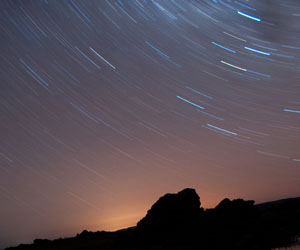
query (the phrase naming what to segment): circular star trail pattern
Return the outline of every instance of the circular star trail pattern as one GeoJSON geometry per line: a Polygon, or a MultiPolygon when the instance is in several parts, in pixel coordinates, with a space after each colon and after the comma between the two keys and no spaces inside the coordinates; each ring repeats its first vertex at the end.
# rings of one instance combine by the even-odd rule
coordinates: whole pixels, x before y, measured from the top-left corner
{"type": "Polygon", "coordinates": [[[90,230],[113,229],[134,225],[158,197],[167,192],[175,192],[184,187],[194,187],[200,195],[202,204],[207,207],[213,206],[223,197],[241,197],[263,201],[299,195],[300,169],[300,7],[298,0],[221,0],[170,0],[42,1],[5,1],[0,1],[0,23],[1,133],[0,166],[1,242],[7,245],[30,241],[38,237],[48,238],[75,234],[84,228],[90,230]]]}

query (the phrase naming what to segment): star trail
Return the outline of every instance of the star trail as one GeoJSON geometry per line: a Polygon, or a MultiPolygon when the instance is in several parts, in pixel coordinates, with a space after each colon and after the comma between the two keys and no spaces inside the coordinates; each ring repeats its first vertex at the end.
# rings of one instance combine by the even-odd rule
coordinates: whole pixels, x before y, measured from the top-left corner
{"type": "Polygon", "coordinates": [[[84,230],[113,230],[134,225],[143,216],[156,198],[167,192],[175,192],[186,187],[196,188],[204,207],[213,207],[222,197],[254,199],[258,202],[300,195],[300,4],[298,0],[113,0],[73,0],[67,1],[45,0],[16,1],[2,0],[0,6],[1,145],[0,150],[0,248],[24,242],[30,242],[35,238],[48,238],[69,236],[84,230]]]}

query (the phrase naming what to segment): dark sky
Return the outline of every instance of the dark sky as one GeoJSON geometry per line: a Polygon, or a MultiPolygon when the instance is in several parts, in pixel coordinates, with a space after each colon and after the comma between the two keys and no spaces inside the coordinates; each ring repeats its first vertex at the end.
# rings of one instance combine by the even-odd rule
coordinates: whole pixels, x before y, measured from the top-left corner
{"type": "Polygon", "coordinates": [[[53,0],[15,1],[1,0],[0,5],[0,79],[1,89],[0,208],[0,247],[33,241],[34,238],[48,238],[70,236],[83,230],[112,230],[133,225],[143,216],[157,198],[167,192],[176,192],[185,187],[196,188],[204,207],[212,207],[224,197],[253,199],[259,202],[300,195],[300,0],[222,0],[121,0],[57,1],[53,0]]]}

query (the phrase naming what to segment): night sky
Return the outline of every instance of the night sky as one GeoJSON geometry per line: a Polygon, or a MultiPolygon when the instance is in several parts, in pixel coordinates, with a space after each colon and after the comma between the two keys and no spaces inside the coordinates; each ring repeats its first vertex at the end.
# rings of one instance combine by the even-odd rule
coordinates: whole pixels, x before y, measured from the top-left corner
{"type": "Polygon", "coordinates": [[[53,0],[33,1],[1,0],[0,5],[0,74],[1,94],[0,203],[0,247],[31,242],[35,238],[50,238],[72,236],[84,230],[113,230],[134,225],[160,196],[168,192],[176,192],[186,187],[196,188],[204,207],[214,207],[223,197],[254,199],[256,203],[300,195],[300,0],[122,0],[57,1],[53,0]]]}

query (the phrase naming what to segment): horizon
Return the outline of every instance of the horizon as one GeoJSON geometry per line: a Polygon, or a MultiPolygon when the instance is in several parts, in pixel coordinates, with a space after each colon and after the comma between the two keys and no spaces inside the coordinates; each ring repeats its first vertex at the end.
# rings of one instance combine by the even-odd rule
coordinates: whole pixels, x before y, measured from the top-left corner
{"type": "Polygon", "coordinates": [[[66,235],[90,228],[119,228],[136,222],[162,194],[176,192],[186,187],[193,187],[199,195],[202,207],[214,207],[224,198],[241,198],[259,203],[299,196],[300,172],[300,28],[298,0],[241,0],[237,1],[185,0],[166,1],[162,0],[124,0],[16,1],[0,0],[0,49],[0,97],[1,104],[0,193],[0,248],[30,241],[36,238],[46,238],[66,235]]]}
{"type": "MultiPolygon", "coordinates": [[[[79,235],[82,231],[86,230],[90,232],[104,231],[109,232],[114,232],[125,229],[133,227],[136,227],[138,221],[139,221],[143,218],[144,218],[148,211],[144,211],[146,212],[141,216],[137,216],[131,217],[136,219],[135,222],[120,227],[102,228],[98,228],[99,224],[91,225],[87,225],[80,228],[82,229],[77,230],[73,230],[73,232],[67,232],[63,234],[56,234],[46,233],[44,234],[49,236],[45,237],[41,236],[37,238],[30,239],[26,242],[22,242],[16,243],[15,245],[1,246],[0,244],[0,249],[5,249],[6,247],[10,247],[17,246],[20,244],[32,244],[35,239],[43,239],[54,240],[60,238],[70,238],[75,237],[78,233],[79,235]]],[[[300,198],[300,196],[298,197],[290,197],[284,198],[277,200],[263,201],[265,202],[258,203],[255,201],[254,205],[258,205],[271,202],[279,201],[283,200],[296,198],[300,198]]],[[[204,207],[201,201],[201,197],[200,198],[200,202],[201,202],[200,207],[204,208],[204,210],[211,209],[218,205],[222,200],[229,197],[224,197],[224,198],[218,202],[217,202],[215,206],[211,207],[204,207]]],[[[159,196],[156,201],[152,203],[153,204],[146,210],[149,210],[152,205],[159,199],[159,196]]],[[[242,198],[243,199],[242,197],[238,197],[230,199],[231,200],[242,198]]],[[[176,191],[172,193],[176,193],[178,191],[176,191]]],[[[160,195],[163,196],[164,194],[160,195]]],[[[111,224],[107,224],[110,225],[111,227],[111,224]]]]}

